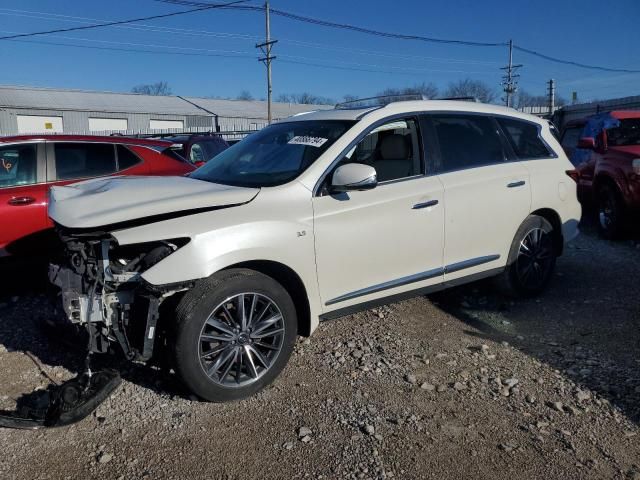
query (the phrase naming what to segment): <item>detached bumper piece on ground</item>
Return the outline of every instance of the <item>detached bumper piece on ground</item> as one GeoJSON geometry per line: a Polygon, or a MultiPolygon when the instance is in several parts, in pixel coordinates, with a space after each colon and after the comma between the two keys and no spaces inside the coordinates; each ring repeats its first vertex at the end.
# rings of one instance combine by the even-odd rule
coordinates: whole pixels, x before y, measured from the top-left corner
{"type": "Polygon", "coordinates": [[[39,390],[22,396],[19,400],[15,411],[0,411],[0,427],[20,429],[37,429],[47,427],[61,427],[81,421],[93,412],[121,383],[121,376],[115,370],[103,370],[90,375],[84,374],[59,385],[52,385],[46,390],[39,390]]]}

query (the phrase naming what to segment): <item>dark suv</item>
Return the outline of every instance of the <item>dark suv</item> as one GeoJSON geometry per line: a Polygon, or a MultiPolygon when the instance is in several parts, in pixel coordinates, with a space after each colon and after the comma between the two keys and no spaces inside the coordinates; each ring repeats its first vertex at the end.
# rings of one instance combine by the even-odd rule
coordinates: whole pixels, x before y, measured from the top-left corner
{"type": "Polygon", "coordinates": [[[182,147],[173,149],[184,158],[197,167],[201,166],[221,152],[227,149],[229,145],[223,138],[218,135],[207,133],[202,134],[178,134],[170,136],[162,136],[163,140],[171,141],[173,143],[182,147]]]}
{"type": "Polygon", "coordinates": [[[591,116],[585,119],[570,122],[564,127],[561,143],[571,161],[575,167],[575,171],[571,172],[578,184],[578,195],[581,202],[588,205],[595,204],[598,214],[600,232],[607,238],[614,239],[619,237],[629,225],[629,220],[640,213],[640,111],[612,111],[591,116]]]}

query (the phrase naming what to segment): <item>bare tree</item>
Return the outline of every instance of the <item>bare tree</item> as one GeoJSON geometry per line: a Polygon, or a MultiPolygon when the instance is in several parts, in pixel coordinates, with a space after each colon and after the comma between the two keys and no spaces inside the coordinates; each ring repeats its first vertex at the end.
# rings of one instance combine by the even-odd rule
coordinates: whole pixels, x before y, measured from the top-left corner
{"type": "Polygon", "coordinates": [[[132,93],[160,96],[172,95],[172,90],[167,81],[160,81],[152,84],[141,84],[133,87],[131,90],[132,93]]]}
{"type": "Polygon", "coordinates": [[[387,88],[376,95],[381,96],[391,96],[414,95],[421,95],[427,99],[432,99],[437,97],[439,93],[439,89],[434,83],[423,83],[408,87],[400,88],[387,88]]]}
{"type": "MultiPolygon", "coordinates": [[[[524,90],[519,90],[517,97],[517,103],[516,101],[517,108],[532,106],[547,106],[549,102],[549,99],[547,95],[532,95],[524,90]]],[[[554,100],[555,102],[555,106],[560,107],[566,105],[567,103],[566,99],[561,96],[556,95],[554,100]]]]}
{"type": "Polygon", "coordinates": [[[242,100],[249,101],[254,100],[254,98],[251,93],[247,90],[243,90],[237,95],[236,100],[242,100]]]}
{"type": "Polygon", "coordinates": [[[529,107],[534,106],[546,106],[548,103],[548,97],[541,95],[532,95],[524,90],[519,90],[516,103],[517,108],[529,107]]]}
{"type": "Polygon", "coordinates": [[[311,104],[323,104],[327,105],[336,103],[332,99],[325,97],[317,96],[313,94],[305,92],[298,94],[279,94],[276,101],[286,103],[311,104]]]}
{"type": "Polygon", "coordinates": [[[484,82],[468,78],[459,81],[450,83],[445,93],[445,97],[474,97],[484,103],[491,103],[495,101],[497,97],[496,91],[484,82]]]}

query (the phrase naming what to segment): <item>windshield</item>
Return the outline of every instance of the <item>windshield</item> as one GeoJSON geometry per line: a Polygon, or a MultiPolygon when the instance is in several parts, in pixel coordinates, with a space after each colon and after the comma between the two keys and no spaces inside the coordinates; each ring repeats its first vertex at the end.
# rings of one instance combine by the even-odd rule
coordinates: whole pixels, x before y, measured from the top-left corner
{"type": "Polygon", "coordinates": [[[284,184],[296,178],[306,169],[355,123],[351,121],[298,121],[271,125],[253,134],[219,154],[189,176],[193,178],[223,184],[246,187],[266,187],[284,184]]]}
{"type": "Polygon", "coordinates": [[[622,119],[618,126],[606,130],[607,136],[607,142],[609,146],[619,146],[640,145],[640,118],[632,118],[628,119],[622,119]]]}

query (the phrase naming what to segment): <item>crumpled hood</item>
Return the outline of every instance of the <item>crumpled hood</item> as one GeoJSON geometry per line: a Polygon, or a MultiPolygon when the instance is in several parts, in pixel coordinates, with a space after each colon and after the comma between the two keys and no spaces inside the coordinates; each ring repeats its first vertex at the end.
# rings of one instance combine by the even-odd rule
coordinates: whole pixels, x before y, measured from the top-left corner
{"type": "Polygon", "coordinates": [[[258,193],[260,189],[228,186],[185,177],[146,177],[123,176],[96,179],[65,186],[55,186],[50,189],[49,215],[55,222],[69,228],[90,228],[121,223],[128,221],[180,212],[196,211],[209,208],[221,208],[250,202],[258,193]]]}

